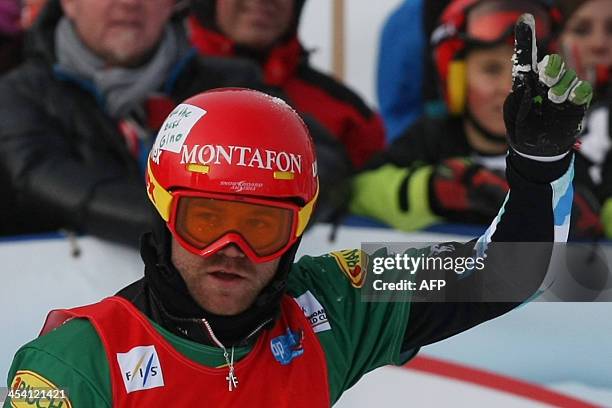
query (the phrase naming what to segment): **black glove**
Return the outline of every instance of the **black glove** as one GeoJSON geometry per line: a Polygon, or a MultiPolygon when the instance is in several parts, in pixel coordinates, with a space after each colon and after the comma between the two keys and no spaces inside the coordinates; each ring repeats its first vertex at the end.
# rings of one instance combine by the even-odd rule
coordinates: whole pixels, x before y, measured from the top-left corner
{"type": "Polygon", "coordinates": [[[503,175],[498,174],[466,159],[456,158],[446,160],[436,166],[430,179],[430,200],[432,211],[452,221],[471,223],[489,223],[497,214],[508,190],[508,185],[503,175]]]}
{"type": "Polygon", "coordinates": [[[509,143],[514,150],[525,155],[543,157],[555,157],[567,153],[575,143],[585,112],[592,97],[592,88],[590,84],[577,78],[575,71],[565,69],[565,63],[559,55],[547,55],[538,65],[537,60],[537,47],[535,37],[535,20],[531,14],[522,14],[515,27],[515,52],[513,58],[513,89],[504,103],[504,119],[508,135],[509,143]]]}

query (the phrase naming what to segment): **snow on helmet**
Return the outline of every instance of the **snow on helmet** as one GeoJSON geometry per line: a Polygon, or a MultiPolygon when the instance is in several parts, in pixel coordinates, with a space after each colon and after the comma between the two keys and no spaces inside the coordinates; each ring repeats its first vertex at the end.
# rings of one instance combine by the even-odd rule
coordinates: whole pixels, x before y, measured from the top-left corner
{"type": "Polygon", "coordinates": [[[150,199],[176,239],[191,252],[206,256],[231,243],[237,245],[254,261],[263,262],[280,256],[301,236],[311,216],[318,192],[317,168],[313,144],[305,125],[296,112],[282,100],[254,90],[237,88],[226,88],[205,92],[190,98],[175,108],[161,127],[149,156],[147,174],[147,191],[150,199]],[[224,222],[211,221],[210,211],[227,211],[218,218],[224,222]],[[256,223],[246,216],[265,213],[256,223]],[[204,210],[209,218],[203,221],[200,215],[204,210]]]}
{"type": "Polygon", "coordinates": [[[561,16],[557,9],[551,7],[543,0],[453,0],[443,12],[438,26],[432,34],[431,41],[433,48],[433,57],[440,82],[443,96],[449,111],[453,114],[462,114],[465,106],[467,88],[466,77],[466,69],[464,60],[467,49],[471,46],[481,46],[494,45],[507,40],[513,40],[513,31],[514,25],[519,16],[524,13],[531,13],[536,17],[537,39],[548,39],[558,28],[561,16]]]}

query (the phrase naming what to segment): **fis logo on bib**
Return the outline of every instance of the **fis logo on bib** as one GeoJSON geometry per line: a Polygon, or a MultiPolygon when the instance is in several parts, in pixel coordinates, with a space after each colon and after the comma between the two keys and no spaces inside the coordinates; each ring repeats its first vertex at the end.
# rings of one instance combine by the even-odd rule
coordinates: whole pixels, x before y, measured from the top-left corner
{"type": "Polygon", "coordinates": [[[302,344],[303,337],[303,333],[301,330],[296,332],[293,331],[287,327],[287,334],[273,338],[270,343],[272,353],[276,360],[282,365],[289,365],[293,359],[302,355],[304,351],[302,344]]]}
{"type": "Polygon", "coordinates": [[[127,393],[164,386],[163,376],[158,356],[154,346],[136,346],[126,353],[117,353],[117,360],[121,370],[123,380],[127,393]]]}

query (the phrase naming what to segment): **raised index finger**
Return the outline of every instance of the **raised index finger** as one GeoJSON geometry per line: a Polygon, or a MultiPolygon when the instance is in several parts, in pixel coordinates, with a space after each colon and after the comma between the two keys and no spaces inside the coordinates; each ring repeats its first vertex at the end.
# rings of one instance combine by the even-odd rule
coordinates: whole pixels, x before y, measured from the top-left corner
{"type": "Polygon", "coordinates": [[[530,72],[537,73],[537,50],[535,24],[535,19],[533,15],[526,13],[519,17],[515,26],[515,49],[513,59],[513,75],[515,86],[517,77],[523,80],[523,75],[530,72]]]}

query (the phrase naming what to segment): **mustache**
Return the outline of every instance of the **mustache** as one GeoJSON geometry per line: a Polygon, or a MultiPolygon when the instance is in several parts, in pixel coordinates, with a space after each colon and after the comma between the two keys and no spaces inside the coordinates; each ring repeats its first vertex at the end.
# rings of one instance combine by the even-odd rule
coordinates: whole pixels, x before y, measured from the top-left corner
{"type": "Polygon", "coordinates": [[[212,270],[221,269],[230,272],[238,271],[245,274],[250,274],[254,272],[254,267],[251,262],[246,256],[241,258],[231,257],[222,254],[216,253],[208,257],[209,264],[207,269],[212,270]]]}

